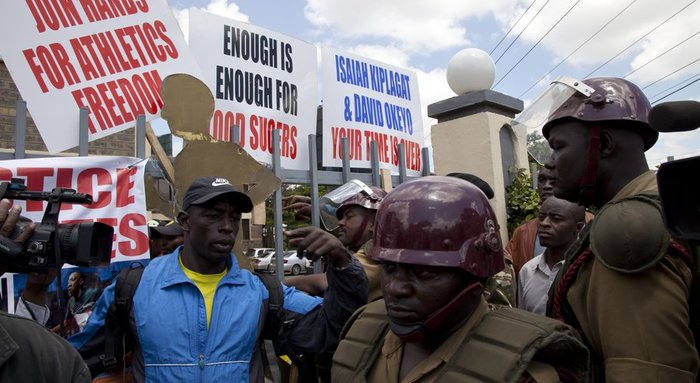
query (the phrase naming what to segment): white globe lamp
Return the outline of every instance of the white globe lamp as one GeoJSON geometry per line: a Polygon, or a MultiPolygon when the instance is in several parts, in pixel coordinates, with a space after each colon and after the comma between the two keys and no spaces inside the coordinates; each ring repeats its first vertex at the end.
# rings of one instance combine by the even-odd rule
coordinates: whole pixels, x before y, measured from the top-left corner
{"type": "Polygon", "coordinates": [[[495,78],[495,63],[488,53],[482,50],[474,48],[467,48],[460,51],[453,56],[448,63],[446,75],[448,84],[453,91],[459,95],[473,91],[490,89],[494,82],[495,78]]]}

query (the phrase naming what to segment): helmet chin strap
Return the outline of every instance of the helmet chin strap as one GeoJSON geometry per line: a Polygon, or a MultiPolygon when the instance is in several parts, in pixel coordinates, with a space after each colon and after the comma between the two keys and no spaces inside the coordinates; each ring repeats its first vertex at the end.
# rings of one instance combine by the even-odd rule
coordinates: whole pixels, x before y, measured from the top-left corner
{"type": "Polygon", "coordinates": [[[593,125],[589,130],[589,140],[585,171],[580,183],[579,190],[579,203],[584,206],[590,205],[594,202],[594,198],[597,176],[598,161],[600,149],[601,125],[593,125]]]}
{"type": "Polygon", "coordinates": [[[475,282],[468,286],[447,304],[433,313],[423,322],[418,322],[410,324],[400,324],[395,322],[389,317],[389,324],[392,331],[396,335],[405,343],[423,342],[431,335],[435,334],[448,319],[452,319],[453,315],[459,308],[463,308],[468,301],[472,293],[479,288],[484,288],[480,282],[475,282]]]}
{"type": "Polygon", "coordinates": [[[369,214],[365,214],[362,222],[360,226],[356,232],[351,239],[350,245],[347,247],[359,249],[364,243],[359,243],[367,227],[372,219],[371,219],[369,214]]]}

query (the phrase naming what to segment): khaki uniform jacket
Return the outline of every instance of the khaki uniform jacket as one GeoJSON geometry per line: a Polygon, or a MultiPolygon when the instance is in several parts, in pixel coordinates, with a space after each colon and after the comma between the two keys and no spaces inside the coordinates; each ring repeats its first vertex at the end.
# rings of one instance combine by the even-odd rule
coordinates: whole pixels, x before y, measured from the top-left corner
{"type": "MultiPolygon", "coordinates": [[[[689,320],[689,294],[693,273],[681,259],[667,254],[655,267],[636,274],[625,274],[611,270],[595,258],[580,269],[566,297],[590,347],[593,361],[597,359],[603,366],[606,383],[649,382],[695,382],[699,364],[692,333],[688,326],[689,320]]],[[[658,193],[655,172],[649,171],[639,176],[621,189],[611,202],[630,196],[643,193],[658,193]]]]}
{"type": "MultiPolygon", "coordinates": [[[[473,329],[481,322],[483,317],[489,312],[488,305],[482,300],[465,324],[455,332],[446,340],[427,358],[414,367],[400,383],[411,383],[415,382],[426,383],[434,382],[440,369],[456,352],[473,329]]],[[[403,351],[403,342],[389,329],[385,335],[384,344],[368,376],[367,382],[399,383],[398,378],[403,351]]]]}
{"type": "Polygon", "coordinates": [[[372,240],[369,240],[354,254],[355,258],[359,261],[366,275],[368,283],[368,303],[376,300],[382,298],[382,291],[380,282],[381,268],[380,263],[369,258],[368,255],[371,251],[373,244],[372,240]]]}

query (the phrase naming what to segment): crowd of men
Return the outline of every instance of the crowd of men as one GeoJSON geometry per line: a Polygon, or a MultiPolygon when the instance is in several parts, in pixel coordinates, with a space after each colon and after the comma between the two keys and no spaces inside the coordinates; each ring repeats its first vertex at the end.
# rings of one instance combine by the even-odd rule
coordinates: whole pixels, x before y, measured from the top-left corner
{"type": "MultiPolygon", "coordinates": [[[[285,232],[289,244],[310,259],[324,261],[324,273],[272,283],[240,266],[232,251],[238,233],[241,214],[252,211],[252,200],[223,177],[205,177],[195,180],[186,191],[176,224],[153,226],[182,233],[182,243],[174,246],[165,240],[152,241],[155,254],[134,285],[123,321],[113,321],[124,301],[120,286],[110,285],[96,302],[84,328],[68,340],[73,347],[32,320],[0,314],[0,334],[8,351],[0,354],[0,379],[10,381],[31,364],[37,381],[90,381],[90,373],[75,350],[101,347],[116,322],[130,338],[131,376],[135,382],[214,381],[261,382],[273,374],[274,354],[314,356],[315,380],[336,382],[696,382],[700,364],[691,322],[691,288],[696,265],[687,245],[671,238],[663,222],[654,171],[649,171],[644,152],[654,144],[659,135],[648,123],[649,102],[636,85],[618,78],[591,78],[572,85],[567,93],[554,88],[542,130],[553,151],[538,179],[542,204],[537,218],[517,230],[506,249],[501,242],[499,226],[487,195],[490,188],[479,179],[451,176],[428,176],[400,184],[389,193],[354,181],[337,189],[348,192],[327,195],[328,231],[338,227],[337,236],[311,226],[285,232]],[[518,291],[510,308],[488,303],[490,280],[512,263],[518,291]],[[595,218],[586,217],[585,206],[596,210],[595,218]]],[[[4,199],[0,204],[0,235],[9,237],[21,212],[4,199]]],[[[14,240],[21,243],[31,234],[31,224],[14,240]]],[[[84,295],[74,293],[72,307],[80,307],[84,295]]],[[[543,115],[525,110],[523,117],[543,115]]],[[[81,284],[77,275],[72,286],[81,284]]]]}

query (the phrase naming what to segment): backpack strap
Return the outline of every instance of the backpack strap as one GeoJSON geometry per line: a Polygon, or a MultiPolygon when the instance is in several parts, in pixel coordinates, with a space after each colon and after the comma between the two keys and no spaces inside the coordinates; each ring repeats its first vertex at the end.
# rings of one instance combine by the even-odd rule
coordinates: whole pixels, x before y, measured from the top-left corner
{"type": "Polygon", "coordinates": [[[262,325],[262,330],[259,336],[262,341],[263,352],[264,352],[270,372],[275,383],[283,382],[280,369],[277,363],[277,358],[272,340],[276,339],[282,323],[282,310],[284,299],[281,282],[273,274],[264,274],[253,272],[261,281],[268,291],[269,298],[266,302],[266,306],[264,309],[265,315],[261,317],[262,325]]]}
{"type": "Polygon", "coordinates": [[[129,318],[133,304],[133,298],[142,276],[144,269],[145,269],[141,263],[132,263],[131,265],[120,272],[115,285],[115,299],[114,303],[116,307],[120,326],[123,325],[123,328],[128,328],[129,322],[129,318]]]}
{"type": "Polygon", "coordinates": [[[274,274],[263,274],[255,272],[254,273],[263,283],[268,290],[269,296],[267,303],[266,315],[264,321],[262,333],[260,334],[261,339],[276,339],[282,322],[282,309],[284,297],[281,283],[274,274]]]}
{"type": "Polygon", "coordinates": [[[133,299],[144,270],[142,263],[134,262],[124,269],[120,271],[116,279],[115,289],[114,293],[115,297],[113,304],[109,307],[107,316],[105,320],[105,347],[104,354],[99,356],[104,366],[104,371],[112,371],[118,366],[124,369],[124,356],[128,349],[133,346],[133,335],[130,330],[130,316],[133,305],[133,299]],[[126,335],[127,343],[122,343],[126,335]]]}

